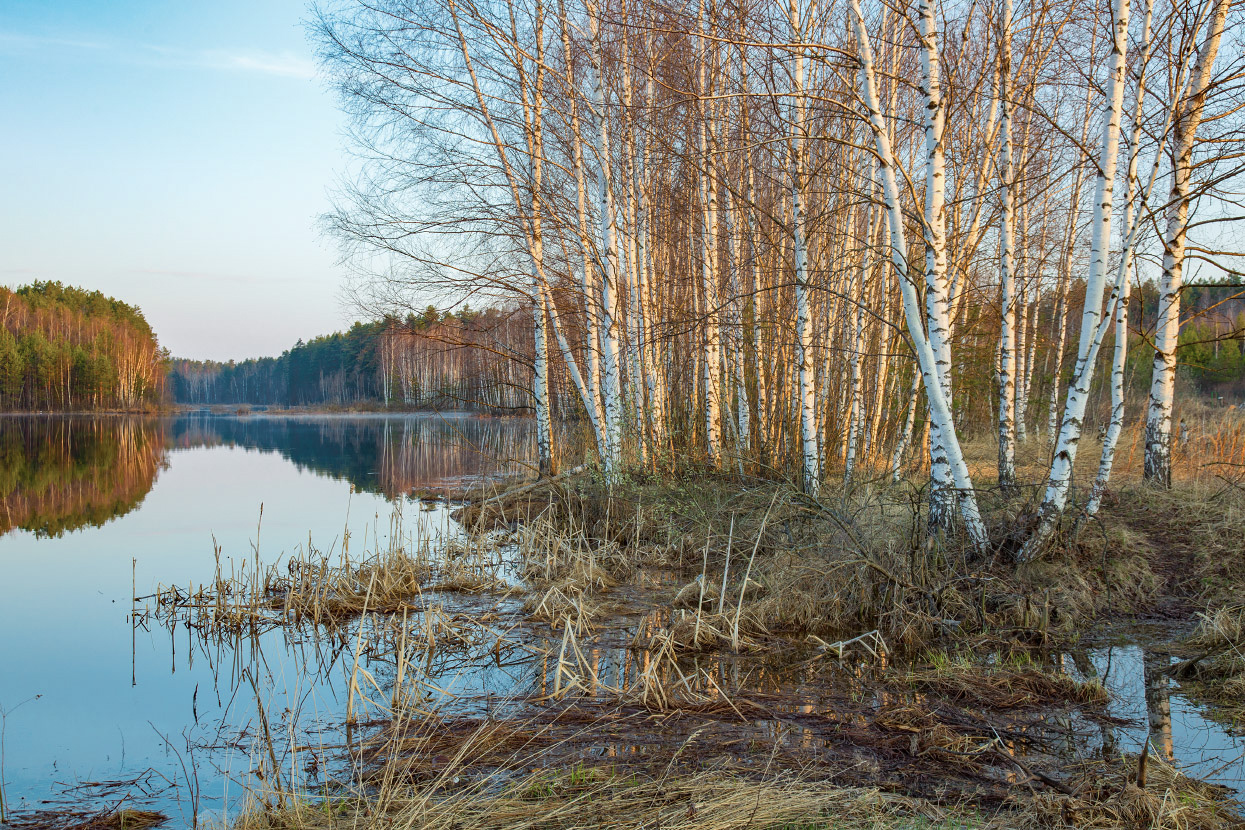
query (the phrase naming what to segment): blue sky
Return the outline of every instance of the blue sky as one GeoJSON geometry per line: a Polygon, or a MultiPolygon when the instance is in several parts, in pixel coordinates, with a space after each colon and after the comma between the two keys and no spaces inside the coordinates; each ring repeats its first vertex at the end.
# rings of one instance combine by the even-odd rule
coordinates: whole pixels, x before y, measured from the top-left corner
{"type": "Polygon", "coordinates": [[[337,329],[350,321],[338,297],[343,275],[334,245],[319,235],[316,218],[329,208],[329,191],[345,163],[343,124],[334,96],[319,79],[303,24],[308,12],[305,0],[92,0],[3,0],[0,4],[0,283],[11,286],[49,278],[100,290],[140,306],[164,343],[175,355],[224,359],[280,353],[297,339],[337,329]]]}

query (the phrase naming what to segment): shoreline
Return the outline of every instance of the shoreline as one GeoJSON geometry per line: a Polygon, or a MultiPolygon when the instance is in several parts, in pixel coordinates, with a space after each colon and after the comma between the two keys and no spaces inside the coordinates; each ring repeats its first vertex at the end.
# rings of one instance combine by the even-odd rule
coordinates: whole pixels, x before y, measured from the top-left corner
{"type": "Polygon", "coordinates": [[[56,411],[26,410],[0,411],[0,417],[25,418],[48,417],[137,417],[160,418],[200,415],[216,417],[328,417],[333,416],[347,418],[387,417],[433,417],[458,418],[521,419],[531,418],[531,414],[505,413],[494,413],[478,410],[390,409],[364,409],[307,407],[254,409],[248,406],[218,405],[204,406],[179,405],[174,407],[151,410],[78,410],[56,411]]]}

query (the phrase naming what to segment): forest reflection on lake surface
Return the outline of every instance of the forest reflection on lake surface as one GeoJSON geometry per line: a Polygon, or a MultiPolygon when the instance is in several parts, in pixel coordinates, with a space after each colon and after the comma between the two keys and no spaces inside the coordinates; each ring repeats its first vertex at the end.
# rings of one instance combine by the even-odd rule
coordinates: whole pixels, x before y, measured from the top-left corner
{"type": "Polygon", "coordinates": [[[136,508],[155,484],[159,470],[167,466],[169,452],[224,447],[279,454],[298,468],[349,482],[358,491],[394,497],[428,487],[467,482],[481,477],[521,473],[531,452],[531,430],[527,421],[451,416],[372,417],[362,416],[244,416],[194,415],[172,418],[41,416],[0,416],[0,493],[5,511],[0,516],[0,534],[17,528],[52,537],[88,526],[99,526],[136,508]]]}
{"type": "MultiPolygon", "coordinates": [[[[196,745],[215,743],[218,751],[248,728],[258,694],[276,712],[316,699],[335,709],[342,678],[329,670],[309,678],[302,669],[316,659],[294,654],[279,633],[267,637],[261,672],[245,668],[259,663],[257,654],[197,655],[183,633],[131,625],[131,597],[149,595],[160,586],[210,580],[218,553],[226,564],[252,560],[257,544],[266,563],[309,548],[337,551],[348,537],[353,552],[383,548],[395,532],[433,537],[456,532],[444,503],[420,501],[420,494],[441,486],[469,486],[492,477],[523,473],[534,449],[528,421],[457,416],[193,416],[159,417],[0,416],[0,708],[6,732],[3,778],[10,809],[39,809],[45,800],[116,799],[136,788],[173,815],[189,800],[183,767],[196,745]]],[[[249,746],[234,753],[216,751],[210,765],[196,772],[203,795],[199,810],[219,808],[227,780],[246,771],[249,746]]]]}

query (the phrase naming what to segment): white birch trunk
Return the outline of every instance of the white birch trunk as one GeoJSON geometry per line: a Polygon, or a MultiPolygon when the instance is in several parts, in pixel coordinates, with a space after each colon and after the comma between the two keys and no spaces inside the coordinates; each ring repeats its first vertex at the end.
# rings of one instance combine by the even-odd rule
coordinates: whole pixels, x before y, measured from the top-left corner
{"type": "MultiPolygon", "coordinates": [[[[796,46],[792,71],[793,92],[791,109],[792,133],[788,154],[792,207],[792,243],[796,312],[797,373],[795,393],[799,414],[801,473],[800,483],[804,492],[814,495],[818,492],[820,481],[815,378],[813,359],[813,327],[811,314],[804,198],[804,169],[806,103],[804,93],[806,62],[805,47],[796,46]]],[[[788,10],[789,22],[795,41],[802,44],[804,38],[803,24],[796,0],[790,0],[788,10]]]]}
{"type": "Polygon", "coordinates": [[[1015,466],[1016,435],[1015,421],[1016,351],[1015,333],[1016,320],[1014,207],[1015,203],[1012,134],[1011,74],[1013,0],[1003,0],[1000,22],[1001,35],[998,80],[1000,107],[1000,129],[1001,143],[998,162],[1001,193],[1000,232],[1000,292],[1001,326],[998,371],[998,468],[999,486],[1006,493],[1014,492],[1016,475],[1015,466]]]}
{"type": "Polygon", "coordinates": [[[1163,245],[1163,271],[1160,283],[1159,312],[1155,335],[1155,351],[1146,420],[1144,474],[1146,480],[1162,487],[1170,487],[1172,475],[1171,423],[1174,400],[1176,357],[1180,324],[1180,301],[1190,205],[1190,184],[1196,135],[1203,113],[1206,93],[1211,80],[1230,0],[1216,0],[1205,40],[1200,50],[1187,93],[1179,102],[1174,131],[1172,186],[1168,203],[1163,245]]]}
{"type": "Polygon", "coordinates": [[[620,328],[618,317],[619,258],[616,224],[612,195],[612,159],[602,66],[601,25],[596,4],[590,1],[588,8],[591,43],[591,57],[593,108],[597,123],[596,148],[602,268],[601,303],[603,313],[602,340],[602,387],[605,418],[605,440],[606,454],[602,464],[606,478],[613,480],[621,470],[623,409],[621,369],[620,328]]]}
{"type": "Polygon", "coordinates": [[[1126,179],[1125,211],[1121,234],[1126,241],[1119,267],[1122,271],[1122,285],[1115,311],[1115,340],[1111,379],[1112,397],[1112,414],[1103,444],[1099,467],[1086,508],[1087,515],[1092,516],[1097,513],[1110,478],[1116,448],[1123,424],[1125,409],[1125,391],[1124,386],[1128,341],[1128,307],[1130,298],[1131,282],[1129,278],[1133,251],[1129,242],[1134,238],[1134,208],[1139,199],[1137,173],[1144,122],[1144,110],[1147,66],[1150,58],[1152,24],[1154,0],[1146,0],[1142,31],[1138,78],[1135,91],[1132,129],[1127,144],[1128,149],[1126,179]]]}
{"type": "Polygon", "coordinates": [[[714,104],[711,100],[707,71],[713,49],[710,35],[710,21],[705,12],[705,1],[698,2],[699,42],[699,64],[698,68],[700,187],[702,207],[701,258],[701,283],[705,305],[703,311],[703,357],[704,421],[706,433],[706,452],[710,464],[716,467],[721,463],[720,348],[717,248],[718,238],[717,189],[710,152],[714,104]]]}
{"type": "MultiPolygon", "coordinates": [[[[1090,263],[1077,364],[1072,383],[1069,389],[1037,527],[1020,552],[1019,557],[1022,561],[1032,558],[1044,546],[1066,506],[1098,349],[1106,327],[1099,325],[1111,235],[1114,183],[1117,168],[1121,110],[1123,106],[1124,83],[1129,17],[1129,0],[1116,0],[1113,18],[1113,41],[1106,93],[1108,104],[1104,117],[1095,194],[1090,263]]],[[[1113,292],[1112,303],[1119,294],[1113,292]]]]}
{"type": "MultiPolygon", "coordinates": [[[[925,99],[924,116],[925,150],[925,209],[923,226],[925,237],[925,296],[930,348],[933,352],[937,377],[948,412],[952,412],[951,354],[947,272],[945,191],[946,187],[945,152],[942,139],[945,116],[941,93],[941,75],[937,24],[932,0],[919,0],[922,82],[925,99]]],[[[954,480],[948,446],[952,438],[947,432],[955,427],[950,416],[945,423],[932,418],[930,445],[931,476],[929,524],[935,531],[949,529],[954,511],[954,480]]]]}
{"type": "Polygon", "coordinates": [[[937,423],[944,442],[943,451],[959,495],[960,511],[973,546],[983,554],[990,543],[979,511],[972,483],[952,420],[951,410],[938,372],[938,359],[925,332],[920,309],[920,301],[908,270],[908,253],[904,230],[904,219],[894,170],[895,162],[884,120],[879,107],[871,44],[858,0],[849,0],[860,56],[861,88],[878,155],[878,170],[888,217],[892,260],[902,293],[907,326],[919,362],[928,400],[932,424],[937,423]]]}

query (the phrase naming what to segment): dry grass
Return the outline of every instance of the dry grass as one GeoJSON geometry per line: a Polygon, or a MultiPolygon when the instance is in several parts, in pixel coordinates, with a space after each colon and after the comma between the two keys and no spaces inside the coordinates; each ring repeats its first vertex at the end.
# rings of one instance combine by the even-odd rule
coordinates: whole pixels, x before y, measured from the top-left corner
{"type": "Polygon", "coordinates": [[[615,586],[634,572],[634,564],[624,556],[617,544],[608,542],[594,545],[573,521],[566,523],[554,521],[545,511],[520,526],[515,535],[520,571],[528,593],[523,609],[532,617],[548,623],[556,630],[567,625],[580,635],[591,631],[593,622],[607,607],[593,597],[615,586]]]}
{"type": "Polygon", "coordinates": [[[583,598],[599,593],[634,567],[673,569],[686,575],[683,587],[663,605],[672,609],[659,634],[683,653],[726,647],[736,651],[756,650],[779,638],[800,643],[811,636],[831,642],[875,630],[899,653],[919,653],[934,643],[987,633],[993,638],[1043,643],[1074,635],[1080,625],[1108,605],[1117,612],[1141,608],[1154,599],[1158,583],[1144,554],[1073,545],[1063,554],[1018,570],[1002,556],[996,561],[973,560],[958,537],[928,544],[921,527],[921,494],[908,489],[861,486],[848,495],[827,490],[816,502],[780,483],[700,479],[689,482],[635,483],[608,488],[585,478],[540,495],[541,512],[526,535],[528,578],[541,594],[528,607],[551,619],[568,615],[583,598]]]}
{"type": "MultiPolygon", "coordinates": [[[[877,828],[907,826],[915,814],[938,818],[945,811],[900,797],[883,795],[874,789],[837,786],[774,770],[747,777],[720,769],[682,770],[677,762],[686,742],[663,762],[639,772],[605,763],[589,764],[558,761],[563,739],[550,722],[502,723],[487,719],[465,730],[441,719],[432,718],[395,725],[364,753],[369,760],[365,779],[347,789],[317,796],[259,793],[231,830],[309,830],[317,828],[417,828],[424,830],[600,829],[649,827],[670,830],[731,830],[735,828],[877,828]]],[[[598,724],[570,728],[594,736],[598,724]]]]}
{"type": "Polygon", "coordinates": [[[1214,703],[1219,717],[1238,724],[1245,721],[1245,604],[1237,604],[1198,614],[1198,628],[1187,644],[1199,654],[1175,666],[1174,673],[1181,679],[1189,682],[1197,696],[1214,703]]]}
{"type": "Polygon", "coordinates": [[[1046,793],[1017,800],[1019,809],[1012,828],[1088,828],[1106,830],[1120,828],[1145,828],[1155,830],[1216,830],[1241,827],[1243,820],[1239,805],[1226,789],[1187,778],[1157,756],[1149,755],[1144,765],[1143,785],[1139,786],[1139,762],[1137,758],[1125,758],[1104,770],[1099,764],[1077,771],[1068,782],[1074,794],[1046,793]]]}
{"type": "Polygon", "coordinates": [[[930,665],[900,673],[897,681],[920,691],[933,694],[959,705],[988,708],[995,711],[1064,704],[1102,705],[1108,702],[1108,693],[1099,680],[1079,681],[1069,675],[1030,663],[1020,664],[1000,661],[984,664],[976,655],[960,655],[950,659],[940,657],[930,665]]]}
{"type": "Polygon", "coordinates": [[[125,809],[94,820],[87,824],[82,826],[82,830],[135,830],[159,826],[168,821],[168,817],[161,813],[156,811],[133,809],[125,809]]]}
{"type": "Polygon", "coordinates": [[[156,618],[184,621],[201,631],[229,633],[303,623],[326,624],[338,623],[366,612],[399,613],[430,592],[502,592],[509,586],[500,578],[502,538],[495,534],[479,534],[466,539],[438,540],[409,538],[354,560],[346,549],[339,554],[312,549],[274,565],[262,565],[257,557],[225,572],[219,547],[213,581],[199,586],[161,586],[153,596],[140,598],[154,600],[156,618]]]}
{"type": "Polygon", "coordinates": [[[133,808],[110,809],[100,812],[87,812],[74,809],[59,811],[36,811],[32,813],[11,817],[10,822],[0,826],[14,830],[143,830],[164,825],[169,821],[169,816],[157,811],[133,808]]]}
{"type": "Polygon", "coordinates": [[[786,779],[753,782],[728,775],[708,773],[647,781],[612,778],[608,771],[581,770],[569,772],[538,771],[493,791],[479,786],[447,793],[415,793],[390,801],[382,813],[365,807],[335,815],[321,805],[303,803],[284,810],[252,813],[234,825],[234,830],[291,830],[307,828],[419,828],[423,830],[572,830],[632,830],[641,826],[667,830],[732,830],[736,828],[814,828],[827,825],[831,816],[835,827],[862,828],[894,826],[898,817],[887,817],[887,799],[875,792],[838,788],[786,779]]]}

